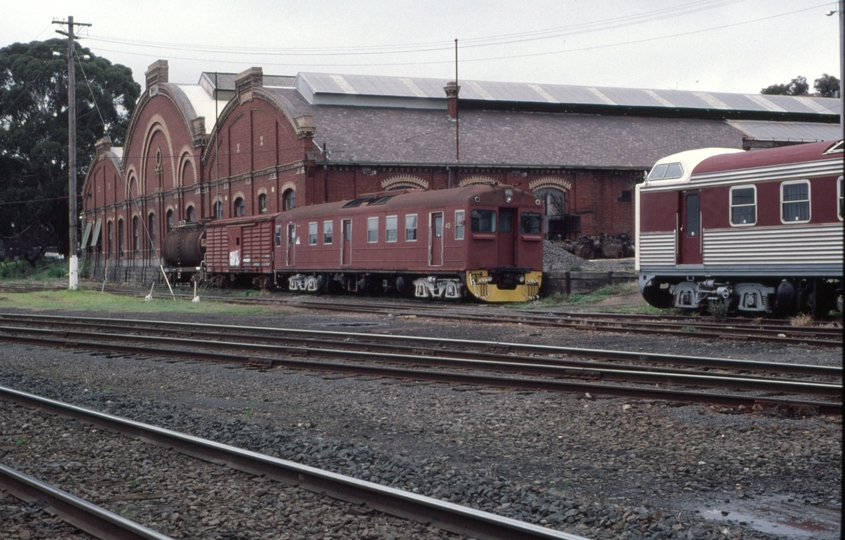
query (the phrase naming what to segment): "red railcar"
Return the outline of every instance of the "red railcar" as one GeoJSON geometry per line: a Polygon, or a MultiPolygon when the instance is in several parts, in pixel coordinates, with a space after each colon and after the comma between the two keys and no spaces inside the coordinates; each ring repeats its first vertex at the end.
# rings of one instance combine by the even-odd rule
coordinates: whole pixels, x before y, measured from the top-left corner
{"type": "Polygon", "coordinates": [[[747,152],[730,149],[704,149],[679,153],[658,161],[644,184],[637,186],[636,226],[637,265],[640,272],[640,289],[645,299],[654,306],[701,309],[719,302],[732,311],[757,312],[812,310],[820,313],[835,308],[842,295],[843,231],[843,146],[842,141],[807,144],[747,152]]]}
{"type": "Polygon", "coordinates": [[[492,302],[517,302],[537,298],[541,284],[543,259],[542,202],[529,193],[510,186],[479,185],[453,189],[429,191],[412,190],[390,191],[362,196],[355,200],[301,207],[277,214],[212,221],[206,224],[205,272],[218,281],[250,278],[262,288],[270,285],[295,291],[315,292],[350,291],[392,291],[424,298],[461,298],[467,294],[492,302]]]}

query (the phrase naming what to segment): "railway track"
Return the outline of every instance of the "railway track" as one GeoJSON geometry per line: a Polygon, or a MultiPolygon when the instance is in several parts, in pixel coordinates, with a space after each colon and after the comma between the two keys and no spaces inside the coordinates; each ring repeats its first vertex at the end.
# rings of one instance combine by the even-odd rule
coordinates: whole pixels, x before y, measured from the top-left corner
{"type": "MultiPolygon", "coordinates": [[[[282,295],[269,295],[258,297],[242,297],[222,294],[212,295],[203,293],[201,297],[206,301],[223,302],[250,305],[283,305],[314,310],[421,317],[443,320],[459,320],[483,323],[510,324],[530,324],[535,326],[618,333],[658,334],[688,338],[770,342],[784,344],[798,344],[825,347],[842,347],[842,327],[822,323],[806,326],[792,326],[789,321],[774,319],[753,319],[733,317],[720,321],[695,316],[606,313],[590,313],[550,310],[503,309],[499,306],[475,305],[468,307],[444,303],[432,304],[419,301],[406,302],[400,300],[346,301],[332,301],[309,297],[282,295]]],[[[120,295],[146,296],[147,292],[116,287],[95,287],[90,288],[120,295]]],[[[26,286],[11,284],[6,286],[9,292],[26,292],[26,286]]],[[[192,299],[192,294],[175,292],[173,298],[192,299]]]]}
{"type": "Polygon", "coordinates": [[[0,314],[0,339],[24,344],[78,348],[108,354],[124,354],[228,362],[256,368],[287,368],[469,385],[654,399],[671,401],[713,403],[734,407],[777,407],[787,410],[817,411],[823,414],[841,414],[842,368],[836,367],[558,347],[511,343],[485,342],[313,330],[279,329],[145,321],[84,318],[67,321],[60,317],[0,314]]]}
{"type": "MultiPolygon", "coordinates": [[[[92,425],[109,432],[155,444],[160,447],[209,462],[225,465],[235,470],[280,482],[339,500],[366,505],[374,510],[472,537],[488,539],[537,539],[584,540],[582,537],[463,506],[285,460],[88,409],[0,386],[0,399],[79,421],[85,425],[92,425]]],[[[58,495],[56,489],[37,481],[22,479],[20,475],[0,475],[10,488],[23,496],[52,495],[50,504],[61,506],[68,522],[81,524],[83,529],[99,538],[142,538],[164,540],[168,537],[121,518],[74,497],[70,506],[68,497],[58,495]],[[100,516],[99,523],[88,514],[100,516]],[[123,527],[115,528],[117,522],[123,527]]],[[[149,459],[167,459],[166,454],[149,459]]],[[[97,478],[87,480],[97,485],[97,478]]],[[[190,521],[181,526],[190,528],[190,521]]],[[[160,467],[160,462],[149,466],[160,467]]]]}

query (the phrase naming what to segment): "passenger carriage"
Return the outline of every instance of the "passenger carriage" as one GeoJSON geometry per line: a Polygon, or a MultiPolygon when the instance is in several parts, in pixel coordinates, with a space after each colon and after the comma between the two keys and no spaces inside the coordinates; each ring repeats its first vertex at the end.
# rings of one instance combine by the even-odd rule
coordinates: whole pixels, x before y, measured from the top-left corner
{"type": "Polygon", "coordinates": [[[636,187],[636,258],[641,293],[652,306],[700,309],[720,302],[732,311],[758,313],[807,310],[826,313],[841,301],[843,250],[843,161],[842,140],[744,152],[736,149],[698,149],[669,156],[657,162],[644,183],[636,187]]]}

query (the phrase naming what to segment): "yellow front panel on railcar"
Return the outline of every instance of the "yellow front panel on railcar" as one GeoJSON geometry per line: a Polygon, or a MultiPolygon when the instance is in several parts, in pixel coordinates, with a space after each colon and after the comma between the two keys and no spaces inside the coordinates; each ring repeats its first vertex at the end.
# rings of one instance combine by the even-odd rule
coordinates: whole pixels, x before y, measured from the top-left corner
{"type": "Polygon", "coordinates": [[[496,284],[492,283],[487,270],[470,270],[466,272],[465,280],[468,292],[481,300],[487,302],[524,302],[538,299],[542,280],[542,271],[530,271],[525,274],[524,282],[511,289],[500,289],[496,284]]]}

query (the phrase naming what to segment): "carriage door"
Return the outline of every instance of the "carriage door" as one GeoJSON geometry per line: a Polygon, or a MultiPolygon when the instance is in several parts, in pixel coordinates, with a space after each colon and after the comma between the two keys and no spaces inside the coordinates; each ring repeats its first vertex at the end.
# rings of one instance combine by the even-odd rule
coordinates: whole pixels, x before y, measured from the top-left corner
{"type": "Polygon", "coordinates": [[[295,247],[297,239],[296,236],[296,224],[293,222],[289,222],[287,226],[286,243],[286,266],[295,266],[295,247]]]}
{"type": "Polygon", "coordinates": [[[443,266],[443,212],[431,212],[430,217],[429,244],[429,266],[443,266]]]}
{"type": "Polygon", "coordinates": [[[241,265],[241,249],[242,227],[232,226],[228,228],[228,242],[229,264],[229,268],[239,268],[241,265]]]}
{"type": "Polygon", "coordinates": [[[497,266],[515,266],[516,262],[516,255],[515,251],[516,247],[514,228],[514,210],[507,208],[500,208],[499,214],[498,233],[498,253],[497,266]]]}
{"type": "Polygon", "coordinates": [[[681,192],[681,211],[679,217],[678,252],[678,264],[686,264],[699,265],[703,264],[702,247],[702,220],[700,206],[700,191],[681,192]]]}
{"type": "Polygon", "coordinates": [[[351,260],[352,238],[352,219],[343,219],[341,223],[341,266],[348,266],[351,260]]]}

